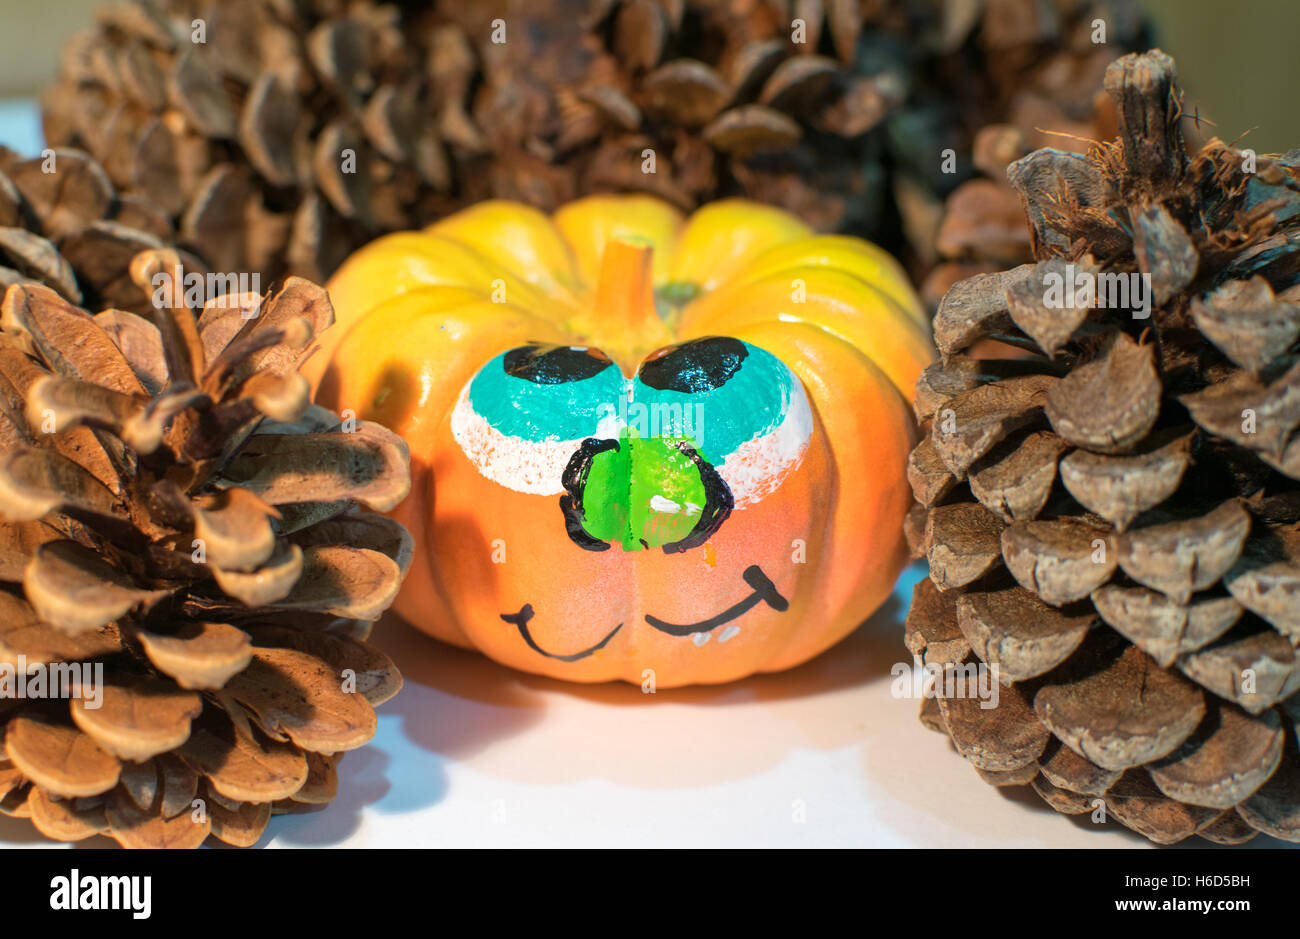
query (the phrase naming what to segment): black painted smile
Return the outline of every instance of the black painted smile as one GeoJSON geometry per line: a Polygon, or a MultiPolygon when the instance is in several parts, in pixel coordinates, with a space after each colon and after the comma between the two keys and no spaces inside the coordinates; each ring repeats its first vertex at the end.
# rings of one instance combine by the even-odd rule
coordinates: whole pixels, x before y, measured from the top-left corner
{"type": "MultiPolygon", "coordinates": [[[[789,604],[758,565],[750,565],[741,576],[753,590],[748,596],[715,616],[692,624],[672,624],[647,614],[644,619],[652,627],[671,636],[681,637],[708,632],[739,617],[762,601],[778,612],[786,612],[789,604]]],[[[621,629],[623,624],[619,624],[596,644],[584,650],[569,654],[557,654],[545,650],[535,641],[527,625],[535,615],[531,604],[525,604],[517,614],[500,614],[502,620],[515,626],[528,646],[543,656],[565,662],[575,662],[590,656],[606,646],[621,629]]]]}

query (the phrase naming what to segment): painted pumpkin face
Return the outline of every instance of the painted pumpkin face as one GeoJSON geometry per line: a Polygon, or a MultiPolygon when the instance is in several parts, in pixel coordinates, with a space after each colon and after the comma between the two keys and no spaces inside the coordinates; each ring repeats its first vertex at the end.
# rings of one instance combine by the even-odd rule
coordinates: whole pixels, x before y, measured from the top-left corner
{"type": "Polygon", "coordinates": [[[338,317],[308,369],[322,403],[389,426],[407,438],[412,454],[413,494],[392,514],[415,534],[417,557],[395,608],[418,628],[521,669],[570,680],[652,682],[659,687],[723,681],[800,664],[847,634],[885,599],[905,559],[901,530],[910,495],[903,472],[913,433],[905,397],[930,355],[923,313],[895,262],[874,246],[841,236],[815,236],[788,214],[742,201],[718,203],[688,218],[649,196],[602,196],[571,203],[551,218],[518,204],[486,202],[420,232],[387,236],[352,256],[328,286],[338,317]]]}

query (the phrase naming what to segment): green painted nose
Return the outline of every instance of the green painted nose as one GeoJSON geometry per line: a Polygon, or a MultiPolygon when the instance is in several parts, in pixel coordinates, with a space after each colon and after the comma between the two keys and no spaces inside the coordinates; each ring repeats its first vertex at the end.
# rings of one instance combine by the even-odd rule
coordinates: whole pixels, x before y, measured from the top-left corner
{"type": "Polygon", "coordinates": [[[560,500],[570,538],[587,550],[605,550],[615,543],[628,551],[661,547],[669,553],[687,550],[708,541],[734,508],[732,494],[713,466],[698,453],[690,440],[662,436],[641,438],[633,428],[623,427],[618,440],[590,438],[584,441],[567,464],[563,479],[566,494],[560,500]]]}

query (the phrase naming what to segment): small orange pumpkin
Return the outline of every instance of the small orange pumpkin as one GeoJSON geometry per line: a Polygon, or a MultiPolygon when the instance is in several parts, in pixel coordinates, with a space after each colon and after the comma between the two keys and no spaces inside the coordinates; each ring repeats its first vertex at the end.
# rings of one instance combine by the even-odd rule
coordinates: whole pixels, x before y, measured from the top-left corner
{"type": "Polygon", "coordinates": [[[409,441],[413,494],[392,514],[415,535],[416,559],[395,608],[417,628],[520,669],[575,681],[652,681],[659,687],[724,681],[801,664],[845,636],[886,598],[906,558],[901,525],[911,499],[903,467],[914,437],[906,397],[931,354],[924,313],[897,263],[879,248],[848,236],[817,236],[790,214],[741,200],[715,203],[686,218],[664,202],[645,196],[594,196],[569,204],[550,217],[518,203],[487,201],[425,229],[382,237],[351,257],[328,284],[338,320],[307,367],[322,403],[385,424],[409,441]]]}

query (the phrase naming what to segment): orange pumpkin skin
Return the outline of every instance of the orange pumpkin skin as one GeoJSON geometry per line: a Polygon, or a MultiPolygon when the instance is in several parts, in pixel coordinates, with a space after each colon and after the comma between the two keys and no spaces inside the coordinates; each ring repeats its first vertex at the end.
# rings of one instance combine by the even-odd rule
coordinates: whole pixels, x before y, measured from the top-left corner
{"type": "Polygon", "coordinates": [[[413,494],[391,514],[415,536],[416,558],[395,607],[405,619],[439,639],[478,650],[511,667],[573,681],[624,680],[659,687],[721,682],[799,665],[845,636],[884,601],[906,559],[901,523],[912,498],[903,469],[915,435],[905,397],[931,355],[923,313],[898,266],[874,245],[837,236],[815,236],[790,215],[756,204],[728,200],[686,218],[649,196],[599,196],[569,204],[551,218],[518,204],[486,202],[420,232],[388,236],[354,254],[329,285],[337,320],[308,366],[320,403],[396,429],[411,445],[413,494]],[[772,355],[797,378],[812,416],[802,453],[767,489],[737,504],[705,542],[682,550],[581,547],[569,532],[556,495],[519,491],[496,480],[456,437],[471,384],[497,355],[535,343],[599,348],[630,378],[661,347],[726,336],[772,355]],[[653,304],[685,283],[696,286],[695,297],[663,314],[653,304]]]}

